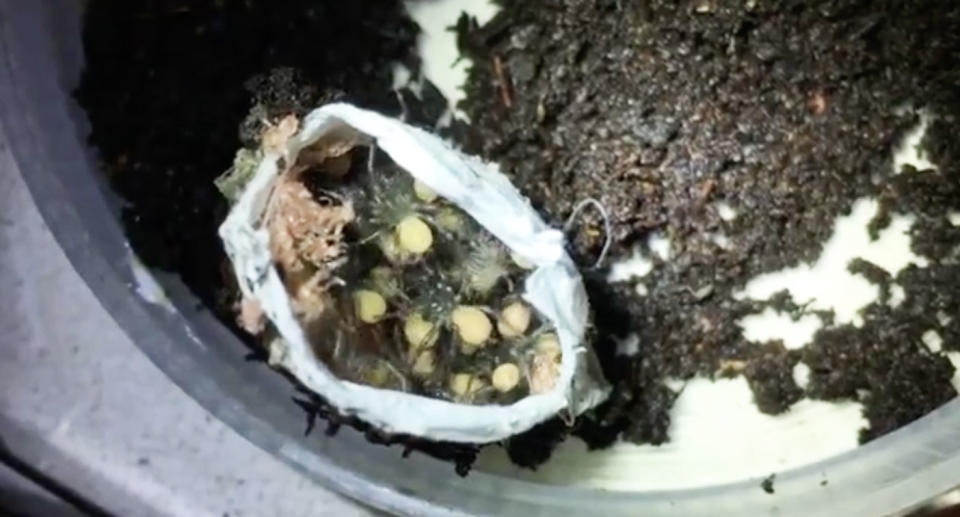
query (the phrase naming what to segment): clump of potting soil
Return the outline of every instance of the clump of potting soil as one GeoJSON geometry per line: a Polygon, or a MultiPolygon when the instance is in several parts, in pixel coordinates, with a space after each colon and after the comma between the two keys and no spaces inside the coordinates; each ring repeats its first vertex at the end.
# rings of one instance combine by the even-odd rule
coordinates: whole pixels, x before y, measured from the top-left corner
{"type": "MultiPolygon", "coordinates": [[[[943,350],[958,347],[956,322],[929,321],[941,307],[953,308],[960,292],[955,270],[960,234],[946,216],[960,207],[955,185],[960,147],[953,136],[960,116],[955,70],[960,66],[960,8],[932,0],[906,3],[849,1],[773,2],[630,2],[577,0],[560,4],[544,1],[502,2],[503,10],[483,27],[464,16],[458,25],[460,48],[474,60],[463,106],[473,124],[454,133],[467,148],[496,161],[553,223],[561,224],[583,197],[597,198],[606,206],[614,227],[614,255],[624,257],[638,247],[654,264],[649,275],[608,288],[601,275],[589,282],[598,319],[598,346],[607,376],[617,385],[610,402],[574,430],[594,446],[608,445],[617,436],[640,443],[661,443],[669,438],[670,409],[676,396],[663,379],[745,374],[761,411],[782,412],[801,397],[861,400],[871,427],[862,433],[865,440],[904,425],[956,395],[945,356],[920,345],[923,332],[935,327],[944,337],[943,350]],[[779,304],[736,301],[733,296],[751,277],[816,260],[837,219],[862,197],[879,197],[883,207],[873,229],[883,228],[887,213],[918,214],[912,231],[914,251],[937,262],[927,270],[908,268],[894,280],[907,291],[907,302],[883,316],[890,292],[867,311],[865,328],[843,325],[822,331],[804,351],[787,351],[776,343],[747,343],[736,323],[745,315],[779,304]],[[895,173],[890,157],[908,130],[933,113],[922,148],[939,171],[895,173]],[[796,385],[790,370],[799,360],[811,368],[814,381],[806,390],[796,385]],[[640,352],[630,358],[617,353],[617,342],[632,332],[639,336],[640,352]],[[652,236],[668,244],[664,259],[646,243],[652,236]],[[936,273],[945,283],[936,286],[917,277],[936,273]],[[822,378],[846,389],[823,390],[822,378]],[[887,330],[896,322],[910,325],[895,333],[887,330]]],[[[594,257],[602,244],[601,219],[588,213],[576,236],[574,254],[594,257]]],[[[858,262],[852,270],[882,284],[876,267],[858,262]]]]}

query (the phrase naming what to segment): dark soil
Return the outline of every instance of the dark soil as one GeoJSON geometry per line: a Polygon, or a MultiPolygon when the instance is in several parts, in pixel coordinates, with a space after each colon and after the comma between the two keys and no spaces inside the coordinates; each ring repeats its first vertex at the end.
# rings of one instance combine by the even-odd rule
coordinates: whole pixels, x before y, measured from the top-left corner
{"type": "MultiPolygon", "coordinates": [[[[908,423],[955,396],[950,362],[922,346],[921,334],[936,328],[948,349],[960,350],[960,267],[957,262],[960,233],[943,215],[960,209],[960,143],[954,138],[960,99],[960,5],[934,0],[757,0],[729,1],[515,0],[483,28],[463,17],[459,25],[461,47],[475,59],[464,106],[474,125],[457,124],[448,132],[468,150],[497,161],[549,220],[560,226],[578,201],[592,196],[609,208],[614,224],[614,255],[624,255],[655,231],[672,241],[672,257],[642,280],[650,294],[640,298],[629,284],[608,286],[604,270],[585,274],[596,314],[597,349],[615,392],[607,405],[580,420],[573,432],[597,448],[618,439],[657,444],[669,440],[670,409],[678,395],[663,384],[666,377],[745,375],[763,412],[782,412],[802,396],[831,400],[861,399],[871,426],[862,435],[868,440],[908,423]],[[835,220],[862,196],[878,196],[884,208],[873,227],[881,230],[891,213],[915,213],[913,250],[931,260],[928,268],[909,267],[893,279],[874,265],[857,260],[851,269],[883,287],[885,302],[893,282],[905,289],[906,301],[893,310],[881,302],[866,310],[864,327],[829,326],[803,351],[787,351],[780,343],[746,344],[735,321],[768,305],[800,317],[805,309],[784,295],[767,303],[735,302],[730,295],[755,275],[815,259],[835,220]],[[923,106],[937,115],[923,144],[940,172],[891,176],[890,152],[923,106]],[[640,336],[640,354],[631,358],[616,355],[616,338],[633,332],[640,336]],[[806,390],[793,383],[792,368],[800,360],[812,369],[806,390]],[[717,201],[729,203],[740,215],[728,222],[717,212],[717,201]],[[709,235],[724,234],[732,245],[721,249],[709,235]]],[[[390,62],[403,61],[415,70],[415,27],[395,1],[331,3],[291,0],[279,3],[209,0],[191,2],[92,0],[84,36],[88,65],[78,96],[92,122],[92,140],[117,191],[129,202],[123,216],[133,248],[149,266],[177,272],[202,300],[232,326],[234,298],[216,230],[227,209],[212,180],[228,168],[239,143],[253,140],[262,122],[336,98],[386,112],[430,128],[439,116],[442,97],[428,84],[422,99],[390,93],[390,62]]],[[[342,423],[362,428],[374,442],[402,443],[454,461],[464,473],[477,449],[380,435],[360,422],[339,418],[315,396],[300,400],[310,416],[326,418],[333,432],[342,423]]],[[[514,462],[532,466],[543,462],[570,429],[553,420],[505,444],[514,462]]],[[[598,216],[585,213],[571,249],[584,264],[594,261],[604,236],[598,216]]]]}
{"type": "MultiPolygon", "coordinates": [[[[655,231],[672,242],[672,256],[642,280],[650,294],[640,298],[629,284],[610,288],[592,281],[593,306],[599,314],[618,314],[597,322],[601,334],[639,333],[641,352],[632,359],[616,356],[612,338],[597,343],[606,371],[617,387],[611,401],[575,431],[596,447],[609,443],[619,434],[635,442],[661,443],[669,438],[669,411],[675,396],[663,383],[664,378],[744,374],[762,412],[781,413],[802,397],[863,400],[870,425],[862,437],[870,440],[918,418],[956,395],[950,381],[953,369],[944,355],[928,352],[919,339],[925,330],[939,329],[947,348],[959,348],[956,321],[943,327],[933,316],[940,309],[953,316],[960,300],[957,255],[960,233],[944,215],[959,208],[960,145],[954,137],[960,108],[960,7],[934,0],[696,1],[535,0],[502,2],[505,10],[482,28],[464,16],[459,23],[460,46],[475,59],[463,107],[475,123],[466,148],[498,162],[550,221],[561,225],[582,198],[597,198],[610,211],[614,226],[614,253],[623,257],[655,231]],[[928,269],[909,268],[894,279],[873,264],[855,260],[852,270],[884,286],[882,301],[866,310],[864,327],[826,327],[804,351],[788,352],[778,343],[746,344],[735,321],[763,305],[732,301],[732,295],[755,275],[814,260],[832,231],[834,221],[863,196],[880,196],[884,207],[873,228],[883,228],[892,212],[917,214],[913,250],[933,260],[928,269]],[[892,176],[891,153],[906,129],[916,125],[921,107],[937,114],[924,145],[941,172],[892,176]],[[791,369],[800,360],[812,368],[812,380],[805,392],[794,382],[791,369]],[[886,307],[891,280],[906,288],[908,301],[895,310],[886,307]],[[715,206],[721,200],[740,214],[731,222],[721,218],[715,206]],[[724,234],[732,245],[722,249],[709,236],[724,234]]],[[[595,258],[604,237],[599,215],[590,214],[577,232],[573,251],[584,260],[595,258]]],[[[773,304],[802,315],[787,297],[773,304]]]]}

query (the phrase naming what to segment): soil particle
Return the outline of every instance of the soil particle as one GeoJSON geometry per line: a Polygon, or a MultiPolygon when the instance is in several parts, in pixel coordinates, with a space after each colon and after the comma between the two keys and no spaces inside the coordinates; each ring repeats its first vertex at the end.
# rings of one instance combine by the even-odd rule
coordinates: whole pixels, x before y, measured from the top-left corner
{"type": "Polygon", "coordinates": [[[803,390],[798,387],[793,376],[793,369],[799,360],[799,355],[787,352],[780,343],[773,343],[764,346],[763,354],[755,357],[747,363],[744,374],[754,394],[754,400],[761,412],[769,414],[777,414],[787,410],[794,403],[803,398],[803,390]]]}
{"type": "Polygon", "coordinates": [[[884,269],[868,261],[861,258],[854,258],[848,265],[848,271],[853,274],[859,275],[880,288],[879,302],[885,304],[889,302],[891,295],[891,275],[884,269]]]}
{"type": "Polygon", "coordinates": [[[771,474],[761,482],[761,487],[764,492],[771,495],[775,493],[775,489],[774,485],[776,474],[771,474]]]}
{"type": "Polygon", "coordinates": [[[562,441],[566,434],[566,424],[557,418],[534,426],[531,430],[505,441],[504,446],[510,460],[519,465],[530,466],[534,468],[548,461],[557,445],[562,441]]]}

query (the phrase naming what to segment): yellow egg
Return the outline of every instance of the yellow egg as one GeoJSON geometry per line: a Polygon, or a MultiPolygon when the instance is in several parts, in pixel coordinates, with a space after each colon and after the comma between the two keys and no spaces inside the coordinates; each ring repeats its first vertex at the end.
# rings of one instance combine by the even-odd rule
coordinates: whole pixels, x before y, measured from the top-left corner
{"type": "Polygon", "coordinates": [[[501,336],[509,338],[514,338],[523,335],[529,327],[531,320],[531,310],[522,302],[517,301],[510,304],[501,310],[500,316],[498,320],[497,329],[501,336]]]}
{"type": "Polygon", "coordinates": [[[412,349],[431,347],[436,344],[439,334],[434,324],[426,320],[418,313],[412,313],[405,320],[403,329],[406,340],[412,349]]]}
{"type": "Polygon", "coordinates": [[[386,259],[390,262],[395,264],[403,262],[406,258],[400,247],[396,233],[382,234],[377,241],[380,249],[386,259]]]}
{"type": "Polygon", "coordinates": [[[436,192],[426,185],[418,180],[414,180],[414,191],[417,198],[426,203],[430,203],[437,199],[438,196],[436,192]]]}
{"type": "Polygon", "coordinates": [[[397,242],[401,250],[416,254],[422,254],[429,250],[433,242],[433,237],[432,230],[423,220],[416,216],[408,216],[398,224],[396,230],[397,242]]]}
{"type": "Polygon", "coordinates": [[[474,394],[486,386],[486,384],[483,380],[472,374],[468,373],[456,373],[450,377],[449,388],[458,397],[465,397],[474,394]]]}
{"type": "Polygon", "coordinates": [[[560,358],[562,349],[557,335],[553,333],[547,333],[540,336],[537,340],[534,347],[537,354],[552,357],[558,359],[560,358]]]}
{"type": "Polygon", "coordinates": [[[423,376],[427,376],[433,373],[435,369],[435,353],[431,350],[425,350],[418,353],[413,365],[413,371],[416,375],[423,376]]]}
{"type": "Polygon", "coordinates": [[[516,387],[519,383],[521,375],[519,367],[513,363],[505,363],[498,366],[493,372],[491,377],[494,388],[503,393],[509,392],[516,387]]]}
{"type": "Polygon", "coordinates": [[[376,323],[380,321],[386,313],[387,308],[386,301],[379,293],[369,290],[359,290],[354,293],[355,312],[356,311],[357,318],[366,323],[376,323]]]}
{"type": "Polygon", "coordinates": [[[490,338],[493,329],[492,324],[487,316],[483,311],[476,307],[470,306],[459,306],[451,313],[451,320],[458,333],[459,336],[463,342],[469,345],[478,346],[482,345],[490,338]]]}

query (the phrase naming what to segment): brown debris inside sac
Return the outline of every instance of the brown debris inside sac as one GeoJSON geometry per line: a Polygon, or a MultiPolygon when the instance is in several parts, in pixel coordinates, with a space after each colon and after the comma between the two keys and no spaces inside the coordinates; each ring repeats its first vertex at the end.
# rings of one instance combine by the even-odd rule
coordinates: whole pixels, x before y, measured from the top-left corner
{"type": "MultiPolygon", "coordinates": [[[[307,173],[318,172],[332,179],[340,179],[349,171],[351,164],[350,152],[355,146],[355,138],[339,138],[335,136],[322,139],[301,150],[296,163],[281,172],[269,196],[261,223],[268,229],[271,254],[289,292],[294,310],[308,329],[317,325],[324,314],[335,309],[335,303],[329,292],[332,283],[338,282],[333,272],[346,263],[347,257],[344,229],[357,218],[352,203],[331,192],[319,194],[312,192],[306,184],[307,173]]],[[[288,141],[301,129],[298,117],[292,114],[280,117],[277,121],[262,120],[263,129],[259,138],[260,147],[265,151],[282,155],[286,153],[288,141]]],[[[240,328],[253,335],[262,335],[267,327],[267,321],[259,302],[243,297],[237,304],[237,322],[240,328]]],[[[280,158],[279,163],[284,166],[286,159],[280,158]]]]}
{"type": "Polygon", "coordinates": [[[352,204],[348,201],[332,195],[321,197],[315,196],[300,179],[300,175],[292,170],[284,173],[279,178],[269,199],[263,223],[269,230],[271,253],[282,273],[297,313],[307,322],[317,319],[324,311],[329,309],[330,299],[326,294],[329,289],[329,284],[335,280],[334,271],[345,263],[347,258],[344,230],[356,217],[352,204]]]}
{"type": "Polygon", "coordinates": [[[319,269],[334,268],[345,259],[345,246],[342,239],[344,227],[356,218],[350,202],[331,198],[317,199],[302,182],[285,178],[275,187],[267,218],[267,224],[271,237],[271,250],[275,259],[288,272],[298,272],[309,266],[319,269]]]}

